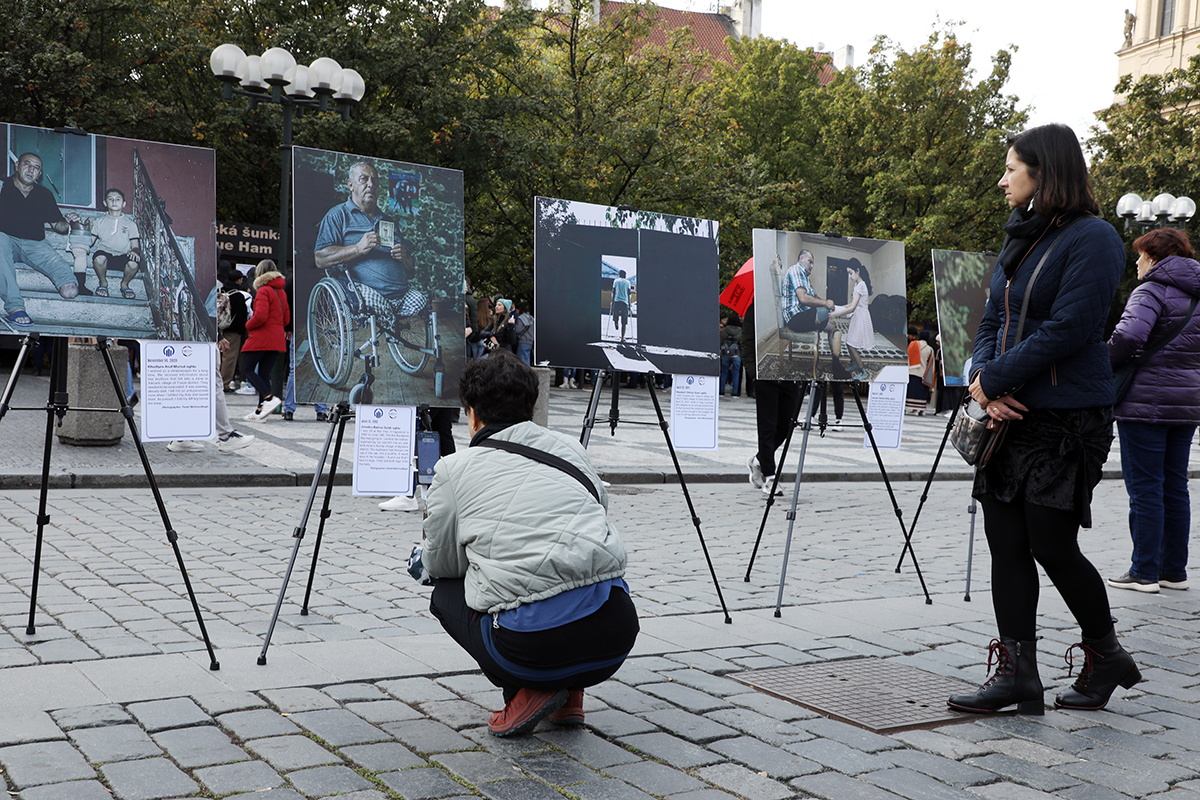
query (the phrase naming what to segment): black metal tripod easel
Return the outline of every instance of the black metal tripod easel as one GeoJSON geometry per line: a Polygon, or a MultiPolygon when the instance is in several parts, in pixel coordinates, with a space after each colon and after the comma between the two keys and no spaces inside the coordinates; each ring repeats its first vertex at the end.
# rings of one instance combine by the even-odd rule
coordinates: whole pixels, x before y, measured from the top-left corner
{"type": "MultiPolygon", "coordinates": [[[[654,386],[653,375],[647,375],[647,385],[656,413],[659,426],[663,433],[686,503],[711,575],[724,616],[724,623],[732,625],[732,620],[728,611],[702,531],[701,520],[696,512],[670,436],[669,425],[665,419],[654,386]]],[[[603,386],[602,372],[598,372],[580,438],[581,443],[586,449],[596,420],[596,415],[603,386]]],[[[610,370],[612,385],[612,397],[608,419],[611,435],[615,435],[616,429],[620,421],[619,400],[620,371],[610,370]]],[[[638,422],[629,422],[629,424],[653,424],[638,422]]]]}
{"type": "MultiPolygon", "coordinates": [[[[804,432],[792,495],[791,507],[787,514],[788,527],[779,582],[778,596],[774,616],[780,618],[783,594],[801,484],[809,434],[813,428],[813,415],[818,393],[824,396],[828,394],[828,383],[814,379],[809,383],[809,395],[805,419],[801,423],[799,405],[783,445],[783,449],[778,462],[780,468],[776,471],[744,580],[749,583],[752,569],[775,498],[779,481],[794,432],[799,426],[804,432]]],[[[858,390],[859,381],[852,384],[852,393],[893,507],[905,540],[901,561],[905,552],[910,553],[927,604],[933,604],[911,545],[912,528],[906,525],[877,445],[858,390]]],[[[823,431],[826,423],[823,412],[818,425],[823,431]]],[[[896,569],[899,573],[899,563],[896,569]]]]}
{"type": "MultiPolygon", "coordinates": [[[[67,344],[63,337],[55,338],[48,401],[44,408],[30,407],[9,407],[26,353],[39,338],[38,333],[30,333],[23,341],[12,373],[0,398],[0,420],[9,410],[28,411],[46,411],[46,421],[30,604],[26,634],[35,635],[35,616],[45,527],[51,517],[46,513],[49,483],[49,468],[54,436],[55,417],[61,423],[67,411],[96,411],[113,412],[112,408],[71,408],[66,388],[67,344]]],[[[215,671],[220,668],[207,632],[178,543],[178,534],[173,527],[137,428],[132,407],[126,398],[123,386],[108,351],[108,338],[100,335],[95,346],[102,356],[115,392],[121,405],[120,413],[125,417],[163,523],[167,540],[172,546],[199,628],[210,658],[210,669],[215,671]]]]}

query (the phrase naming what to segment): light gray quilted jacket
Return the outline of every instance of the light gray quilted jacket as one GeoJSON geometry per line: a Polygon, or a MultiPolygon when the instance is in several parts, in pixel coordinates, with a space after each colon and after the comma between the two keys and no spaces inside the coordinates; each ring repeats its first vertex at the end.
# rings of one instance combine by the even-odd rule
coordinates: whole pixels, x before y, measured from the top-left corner
{"type": "Polygon", "coordinates": [[[424,564],[433,577],[465,579],[465,601],[470,608],[491,614],[543,599],[571,589],[622,576],[626,566],[626,551],[616,530],[606,518],[608,496],[583,447],[576,440],[525,421],[496,433],[490,438],[511,441],[554,454],[578,467],[599,491],[600,503],[572,475],[514,453],[483,447],[467,448],[439,460],[427,500],[428,515],[424,523],[424,564]]]}

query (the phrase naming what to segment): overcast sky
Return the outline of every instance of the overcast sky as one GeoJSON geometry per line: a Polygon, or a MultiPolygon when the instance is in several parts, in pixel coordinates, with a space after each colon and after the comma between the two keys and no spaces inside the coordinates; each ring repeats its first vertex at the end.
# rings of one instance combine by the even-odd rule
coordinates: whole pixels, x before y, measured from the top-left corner
{"type": "MultiPolygon", "coordinates": [[[[883,33],[909,51],[926,40],[939,22],[963,21],[959,38],[971,44],[977,80],[991,72],[991,56],[1001,48],[1017,45],[1006,93],[1018,96],[1020,107],[1032,108],[1031,125],[1060,122],[1070,125],[1081,139],[1088,138],[1095,112],[1111,104],[1118,75],[1116,52],[1123,42],[1125,8],[1133,9],[1137,0],[1007,0],[1003,2],[951,2],[947,0],[849,0],[819,3],[802,0],[763,0],[763,34],[805,47],[822,45],[831,52],[848,43],[855,48],[855,66],[866,64],[875,37],[883,33]]],[[[734,0],[658,0],[659,5],[708,13],[734,0]]],[[[545,0],[534,0],[534,6],[545,7],[545,0]]]]}

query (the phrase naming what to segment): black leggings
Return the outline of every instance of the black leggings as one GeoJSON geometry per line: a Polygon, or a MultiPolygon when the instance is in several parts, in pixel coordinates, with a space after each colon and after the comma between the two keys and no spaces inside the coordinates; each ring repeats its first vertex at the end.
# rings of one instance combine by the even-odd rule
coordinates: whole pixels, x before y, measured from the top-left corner
{"type": "Polygon", "coordinates": [[[1077,512],[1059,510],[1019,500],[1007,503],[985,496],[980,501],[984,511],[985,529],[992,560],[991,578],[993,602],[999,634],[1004,637],[1027,641],[1035,639],[1037,608],[1040,584],[1037,568],[1040,564],[1065,601],[1086,639],[1101,639],[1114,629],[1104,580],[1078,547],[1079,516],[1077,512]]]}
{"type": "Polygon", "coordinates": [[[241,354],[241,369],[244,377],[257,390],[259,405],[271,395],[271,388],[270,379],[272,370],[279,353],[275,351],[247,351],[243,350],[241,354]]]}

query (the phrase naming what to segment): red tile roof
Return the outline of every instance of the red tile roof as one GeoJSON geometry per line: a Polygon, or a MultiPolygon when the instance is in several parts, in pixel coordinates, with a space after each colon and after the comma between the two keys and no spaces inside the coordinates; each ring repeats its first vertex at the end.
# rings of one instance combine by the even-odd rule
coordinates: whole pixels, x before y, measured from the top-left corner
{"type": "MultiPolygon", "coordinates": [[[[727,37],[736,37],[736,32],[730,19],[721,14],[696,12],[661,7],[657,8],[657,23],[648,36],[649,43],[656,45],[666,45],[669,33],[680,28],[690,29],[697,48],[710,54],[714,57],[727,63],[732,63],[732,57],[726,42],[727,37]]],[[[628,4],[613,0],[603,0],[601,10],[601,16],[618,13],[628,4]]]]}

